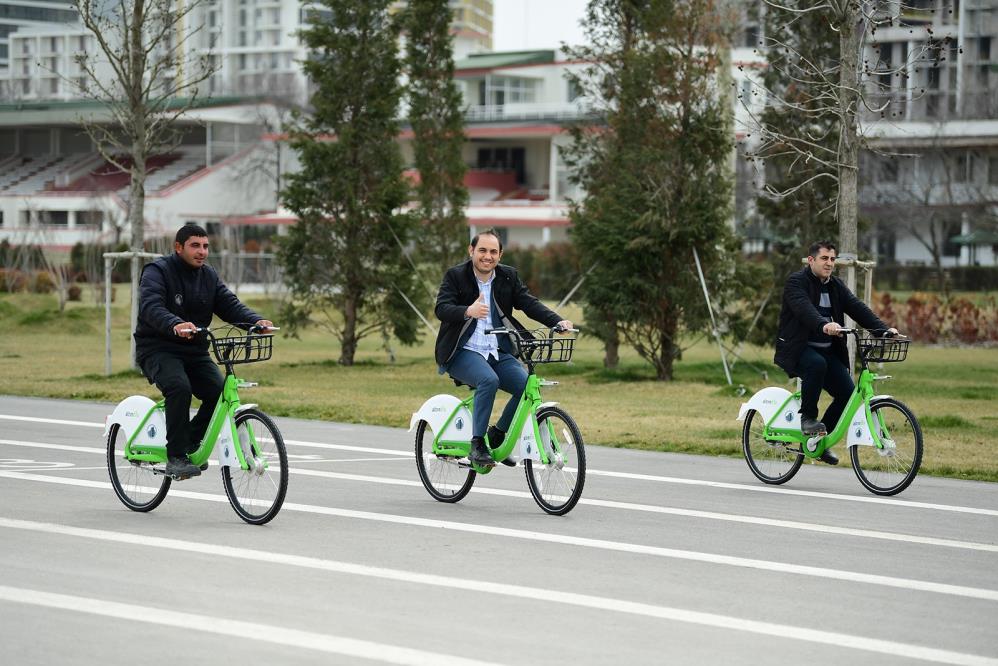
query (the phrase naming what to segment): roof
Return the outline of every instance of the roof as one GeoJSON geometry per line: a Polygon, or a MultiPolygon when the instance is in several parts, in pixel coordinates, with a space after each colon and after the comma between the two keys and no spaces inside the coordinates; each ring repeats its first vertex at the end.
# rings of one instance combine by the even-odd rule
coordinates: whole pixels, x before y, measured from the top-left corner
{"type": "Polygon", "coordinates": [[[494,52],[468,55],[465,59],[455,62],[455,72],[470,70],[491,69],[521,65],[555,63],[555,50],[535,50],[533,51],[501,52],[494,52]]]}
{"type": "MultiPolygon", "coordinates": [[[[26,101],[0,104],[0,127],[14,127],[75,123],[82,117],[99,121],[112,120],[105,104],[96,100],[50,100],[26,101]]],[[[255,98],[230,96],[219,97],[200,98],[195,100],[190,111],[195,112],[200,109],[211,109],[219,107],[253,104],[255,98]]],[[[165,110],[175,110],[190,102],[189,98],[175,98],[167,102],[165,110]]]]}

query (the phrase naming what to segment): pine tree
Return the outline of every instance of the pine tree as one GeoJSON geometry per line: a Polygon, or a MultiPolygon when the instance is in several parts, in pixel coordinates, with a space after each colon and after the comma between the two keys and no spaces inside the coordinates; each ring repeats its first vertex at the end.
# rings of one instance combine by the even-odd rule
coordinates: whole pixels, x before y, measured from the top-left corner
{"type": "Polygon", "coordinates": [[[413,295],[414,273],[407,267],[401,249],[409,240],[414,225],[412,215],[400,212],[408,200],[408,187],[402,175],[403,165],[397,142],[397,114],[400,98],[398,44],[399,26],[388,10],[391,0],[322,0],[330,15],[313,14],[301,35],[310,55],[303,68],[316,90],[311,98],[312,114],[298,118],[289,135],[302,169],[290,176],[282,195],[284,203],[299,219],[282,243],[279,254],[293,298],[284,314],[293,331],[308,324],[312,315],[340,339],[340,364],[352,366],[359,340],[369,334],[391,332],[404,343],[416,342],[418,321],[401,294],[413,295]]]}
{"type": "Polygon", "coordinates": [[[731,148],[730,111],[716,88],[724,40],[720,30],[722,17],[712,0],[590,0],[585,24],[591,46],[572,50],[574,56],[592,63],[575,81],[602,112],[604,127],[581,126],[573,128],[573,144],[565,153],[575,181],[587,191],[584,200],[572,204],[573,235],[586,266],[596,266],[587,278],[584,295],[586,322],[595,321],[606,331],[615,326],[624,340],[655,368],[657,379],[668,380],[673,377],[673,363],[682,353],[681,335],[705,327],[708,316],[695,268],[693,250],[697,249],[713,295],[723,301],[734,281],[737,252],[728,224],[731,182],[726,168],[731,148]]]}
{"type": "Polygon", "coordinates": [[[418,246],[422,260],[444,270],[457,263],[465,256],[468,243],[468,230],[465,214],[469,196],[463,182],[466,167],[462,158],[463,132],[462,96],[454,80],[452,38],[449,32],[452,15],[448,0],[410,0],[406,13],[407,59],[409,118],[414,134],[414,157],[419,176],[417,191],[419,203],[418,215],[423,224],[418,239],[418,246]]]}

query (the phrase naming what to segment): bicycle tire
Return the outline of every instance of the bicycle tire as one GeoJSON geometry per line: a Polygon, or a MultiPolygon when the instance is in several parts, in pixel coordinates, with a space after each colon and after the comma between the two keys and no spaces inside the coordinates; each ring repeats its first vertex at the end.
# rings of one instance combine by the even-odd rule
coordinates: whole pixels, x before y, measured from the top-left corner
{"type": "Polygon", "coordinates": [[[477,474],[472,468],[459,466],[457,458],[438,456],[432,452],[433,437],[426,421],[422,419],[417,426],[415,438],[415,457],[418,474],[423,485],[429,494],[438,501],[448,503],[455,503],[461,500],[470,492],[477,474]]]}
{"type": "Polygon", "coordinates": [[[803,464],[804,454],[791,450],[786,442],[768,442],[762,436],[764,421],[758,410],[749,410],[744,419],[742,435],[742,446],[745,459],[751,471],[759,480],[772,485],[779,485],[787,482],[797,473],[803,464]]]}
{"type": "Polygon", "coordinates": [[[124,456],[124,450],[127,440],[119,424],[114,422],[109,429],[107,439],[107,465],[112,486],[116,495],[125,506],[136,512],[148,512],[159,506],[165,498],[170,488],[172,480],[169,476],[153,473],[151,463],[128,461],[124,456]],[[140,500],[139,495],[147,495],[148,499],[140,500]]]}
{"type": "Polygon", "coordinates": [[[238,413],[235,420],[236,430],[245,455],[249,448],[247,438],[251,428],[266,467],[244,470],[238,467],[222,467],[222,476],[226,494],[232,507],[242,520],[252,525],[262,525],[270,521],[279,513],[286,495],[289,471],[286,449],[281,433],[271,418],[260,410],[251,408],[238,413]],[[250,427],[253,421],[260,425],[250,427]],[[270,436],[261,435],[265,430],[270,436]],[[262,511],[255,510],[263,507],[262,511]]]}
{"type": "Polygon", "coordinates": [[[577,425],[569,414],[560,408],[551,406],[537,411],[538,430],[542,435],[542,440],[537,446],[544,446],[550,461],[547,466],[529,459],[525,459],[525,472],[529,489],[536,503],[549,515],[564,515],[573,509],[581,497],[585,482],[586,460],[583,438],[577,425]],[[556,451],[545,438],[545,434],[558,438],[560,452],[556,451]],[[554,419],[560,420],[564,426],[558,429],[552,425],[554,419]]]}
{"type": "Polygon", "coordinates": [[[908,406],[893,398],[884,398],[871,403],[872,420],[874,424],[882,423],[881,418],[886,418],[886,432],[880,432],[879,436],[892,442],[894,447],[885,451],[875,447],[858,445],[849,447],[851,463],[858,479],[865,488],[876,495],[887,496],[898,494],[909,486],[917,475],[923,455],[923,436],[917,418],[908,406]],[[906,435],[901,441],[901,434],[906,435]]]}

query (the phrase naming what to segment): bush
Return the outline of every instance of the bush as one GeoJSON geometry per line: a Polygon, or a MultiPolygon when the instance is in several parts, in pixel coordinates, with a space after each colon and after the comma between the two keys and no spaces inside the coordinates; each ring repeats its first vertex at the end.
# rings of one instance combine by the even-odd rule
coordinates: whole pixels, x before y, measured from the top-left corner
{"type": "MultiPolygon", "coordinates": [[[[932,266],[883,265],[876,268],[874,273],[877,287],[886,290],[909,290],[920,291],[940,289],[937,270],[932,266]]],[[[998,290],[998,266],[960,266],[943,269],[944,278],[950,289],[957,291],[991,291],[998,290]]]]}
{"type": "Polygon", "coordinates": [[[38,293],[44,294],[51,293],[57,288],[55,282],[50,273],[43,271],[35,272],[31,285],[31,292],[38,293]]]}
{"type": "Polygon", "coordinates": [[[67,300],[76,302],[81,301],[82,293],[82,289],[79,285],[74,283],[67,288],[67,300]]]}
{"type": "Polygon", "coordinates": [[[907,335],[920,342],[931,343],[950,343],[973,344],[998,342],[998,304],[994,297],[987,298],[978,305],[965,298],[954,298],[944,301],[936,294],[914,293],[904,304],[894,300],[889,293],[883,293],[874,304],[874,309],[882,319],[897,326],[907,335]]]}
{"type": "Polygon", "coordinates": [[[21,271],[14,269],[8,269],[0,268],[0,292],[12,293],[24,291],[27,286],[27,276],[21,271]]]}
{"type": "Polygon", "coordinates": [[[549,244],[541,248],[530,248],[510,247],[504,251],[502,263],[515,267],[520,277],[534,295],[540,298],[554,300],[563,298],[582,276],[583,272],[578,252],[573,243],[569,242],[549,244]]]}

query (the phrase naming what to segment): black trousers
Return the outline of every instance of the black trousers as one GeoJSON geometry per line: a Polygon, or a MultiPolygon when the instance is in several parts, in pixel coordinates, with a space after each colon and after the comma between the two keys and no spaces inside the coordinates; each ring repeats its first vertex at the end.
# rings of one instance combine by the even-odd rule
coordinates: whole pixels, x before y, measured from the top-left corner
{"type": "Polygon", "coordinates": [[[825,349],[808,346],[803,352],[797,365],[797,372],[801,380],[801,415],[817,419],[818,401],[822,388],[828,391],[833,399],[821,420],[829,432],[834,429],[846,406],[855,386],[848,370],[829,348],[825,349]]]}
{"type": "Polygon", "coordinates": [[[194,355],[180,354],[163,351],[151,353],[142,360],[141,367],[146,377],[159,388],[165,398],[165,413],[167,428],[167,454],[171,457],[179,457],[196,450],[204,436],[224,384],[223,376],[216,365],[207,353],[194,355]],[[201,400],[201,405],[193,420],[189,420],[192,395],[201,400]]]}

